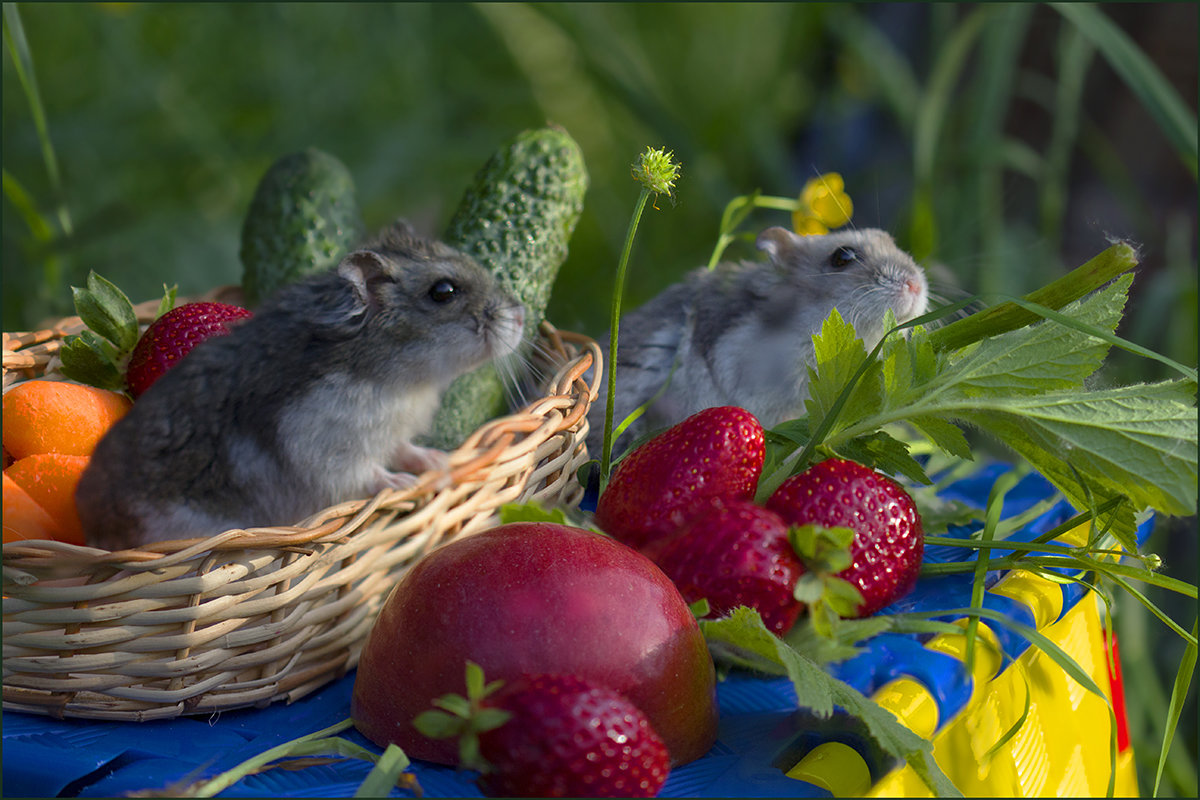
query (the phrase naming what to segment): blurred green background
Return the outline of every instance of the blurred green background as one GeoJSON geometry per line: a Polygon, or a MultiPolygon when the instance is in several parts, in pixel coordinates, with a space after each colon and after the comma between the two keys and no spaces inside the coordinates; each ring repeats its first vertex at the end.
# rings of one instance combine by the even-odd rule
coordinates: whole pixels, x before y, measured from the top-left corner
{"type": "MultiPolygon", "coordinates": [[[[854,225],[886,228],[930,268],[936,291],[952,300],[970,293],[1023,293],[1046,283],[1123,237],[1141,245],[1142,263],[1121,334],[1188,365],[1197,363],[1197,12],[1195,4],[453,4],[5,4],[3,87],[3,329],[24,330],[72,312],[69,289],[94,269],[122,286],[135,301],[158,297],[163,283],[177,283],[184,297],[240,280],[240,226],[259,177],[278,156],[313,144],[338,156],[352,171],[369,228],[403,215],[431,234],[443,229],[472,176],[499,144],[522,129],[557,121],[581,143],[592,177],[586,206],[548,313],[559,327],[603,335],[617,258],[637,193],[628,166],[647,145],[670,148],[684,167],[674,202],[660,199],[642,220],[627,284],[626,308],[638,304],[710,256],[725,203],[752,190],[792,197],[817,173],[840,171],[855,205],[854,225]]],[[[1119,624],[1143,791],[1149,791],[1182,642],[1139,608],[1122,603],[1119,624]]],[[[1196,583],[1196,523],[1194,518],[1162,525],[1150,547],[1167,555],[1167,573],[1196,583]]],[[[1194,698],[1180,725],[1162,793],[1196,796],[1194,698]]],[[[1171,377],[1161,364],[1115,351],[1101,380],[1122,383],[1171,377]]],[[[1187,629],[1196,605],[1151,593],[1187,629]]],[[[747,231],[790,222],[784,213],[760,211],[745,225],[747,231]]],[[[728,256],[750,256],[749,244],[736,243],[728,256]]]]}

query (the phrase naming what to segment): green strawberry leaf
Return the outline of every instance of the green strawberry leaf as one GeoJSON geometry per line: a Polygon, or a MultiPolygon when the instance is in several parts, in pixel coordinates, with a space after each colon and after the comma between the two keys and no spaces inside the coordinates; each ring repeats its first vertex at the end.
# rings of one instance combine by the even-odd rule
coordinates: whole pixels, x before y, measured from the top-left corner
{"type": "Polygon", "coordinates": [[[85,329],[81,333],[65,337],[59,351],[63,375],[74,381],[103,389],[122,391],[125,387],[124,377],[116,362],[113,345],[90,330],[85,329]]]}
{"type": "Polygon", "coordinates": [[[76,312],[87,327],[113,344],[119,353],[125,353],[132,350],[138,339],[139,329],[132,303],[124,293],[111,282],[92,271],[87,275],[86,288],[72,287],[76,312]]]}
{"type": "Polygon", "coordinates": [[[177,285],[168,287],[164,283],[164,294],[157,308],[155,315],[156,320],[164,314],[173,309],[175,306],[177,290],[177,285]]]}
{"type": "Polygon", "coordinates": [[[461,717],[437,710],[427,710],[419,714],[414,718],[413,725],[420,733],[428,738],[440,739],[455,736],[461,731],[463,724],[461,717]]]}
{"type": "Polygon", "coordinates": [[[735,665],[788,676],[796,692],[799,706],[810,709],[817,717],[826,718],[832,714],[835,704],[866,724],[870,735],[888,755],[911,765],[928,787],[938,796],[963,796],[933,759],[931,742],[916,734],[900,723],[896,716],[862,694],[850,685],[831,676],[812,660],[794,649],[767,629],[757,611],[740,606],[727,617],[717,620],[701,620],[700,625],[714,657],[728,660],[735,665]]]}
{"type": "Polygon", "coordinates": [[[823,599],[839,617],[852,617],[863,602],[862,594],[856,586],[849,581],[833,575],[825,578],[825,591],[823,599]]]}

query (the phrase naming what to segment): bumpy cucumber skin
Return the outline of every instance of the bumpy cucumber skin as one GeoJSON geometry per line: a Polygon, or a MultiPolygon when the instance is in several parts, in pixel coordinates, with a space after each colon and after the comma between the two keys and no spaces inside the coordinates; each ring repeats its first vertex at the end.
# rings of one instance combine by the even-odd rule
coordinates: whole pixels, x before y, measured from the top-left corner
{"type": "Polygon", "coordinates": [[[304,276],[330,268],[365,237],[365,225],[357,202],[353,177],[341,161],[326,152],[311,147],[282,157],[272,164],[259,183],[243,226],[240,255],[243,265],[243,288],[248,306],[254,306],[285,284],[304,276]]]}
{"type": "MultiPolygon", "coordinates": [[[[523,131],[493,155],[476,175],[447,228],[444,241],[471,256],[500,279],[501,284],[526,306],[526,341],[532,341],[542,320],[559,269],[567,257],[568,243],[581,213],[589,180],[581,149],[563,128],[555,126],[523,131]]],[[[433,447],[451,450],[484,422],[508,412],[503,381],[492,364],[456,379],[444,395],[429,440],[433,447]]]]}

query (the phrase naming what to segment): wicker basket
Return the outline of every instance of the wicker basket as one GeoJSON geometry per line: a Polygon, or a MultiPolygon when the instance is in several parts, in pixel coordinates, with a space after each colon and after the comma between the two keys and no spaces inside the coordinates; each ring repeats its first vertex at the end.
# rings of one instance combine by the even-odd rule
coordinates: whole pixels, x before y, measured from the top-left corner
{"type": "MultiPolygon", "coordinates": [[[[3,708],[57,716],[144,721],[297,700],[356,666],[364,638],[389,591],[413,561],[440,543],[487,528],[501,504],[531,500],[563,505],[577,505],[583,492],[574,475],[586,460],[587,410],[598,394],[601,356],[595,341],[544,325],[541,331],[550,379],[545,395],[517,413],[486,423],[450,455],[448,470],[425,473],[414,487],[328,508],[296,526],[227,531],[211,538],[160,542],[140,549],[115,552],[54,542],[9,543],[3,546],[3,708]]],[[[4,334],[3,385],[38,376],[47,368],[63,337],[82,328],[76,316],[37,333],[4,334]]],[[[212,292],[204,299],[237,300],[235,288],[212,292]]],[[[157,303],[137,307],[140,320],[150,321],[157,303]]]]}

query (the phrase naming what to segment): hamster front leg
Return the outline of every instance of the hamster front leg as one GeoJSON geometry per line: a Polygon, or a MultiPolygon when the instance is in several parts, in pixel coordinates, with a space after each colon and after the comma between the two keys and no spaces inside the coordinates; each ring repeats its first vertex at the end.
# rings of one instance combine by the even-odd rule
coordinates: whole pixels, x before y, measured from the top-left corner
{"type": "Polygon", "coordinates": [[[427,471],[445,469],[449,462],[448,454],[437,449],[421,447],[410,442],[403,442],[396,449],[390,461],[390,468],[379,466],[375,473],[375,492],[387,488],[399,490],[410,487],[416,483],[420,474],[427,471]]]}

